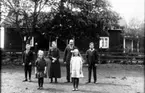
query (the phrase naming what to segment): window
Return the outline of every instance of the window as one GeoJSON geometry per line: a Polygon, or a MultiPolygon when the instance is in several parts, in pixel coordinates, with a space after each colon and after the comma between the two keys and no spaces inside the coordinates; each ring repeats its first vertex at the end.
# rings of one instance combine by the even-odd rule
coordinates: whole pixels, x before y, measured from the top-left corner
{"type": "Polygon", "coordinates": [[[4,27],[0,27],[0,48],[4,48],[4,40],[5,36],[4,38],[5,34],[5,30],[4,27]]]}
{"type": "Polygon", "coordinates": [[[32,39],[30,40],[30,44],[33,48],[34,46],[34,37],[32,37],[32,39]]]}
{"type": "Polygon", "coordinates": [[[100,37],[99,46],[99,48],[109,48],[109,37],[100,37]]]}

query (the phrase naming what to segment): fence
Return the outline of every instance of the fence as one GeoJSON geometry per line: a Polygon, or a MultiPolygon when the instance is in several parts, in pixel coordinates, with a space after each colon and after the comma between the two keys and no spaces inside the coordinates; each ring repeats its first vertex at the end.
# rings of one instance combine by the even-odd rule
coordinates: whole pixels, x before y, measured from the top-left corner
{"type": "MultiPolygon", "coordinates": [[[[144,64],[144,60],[145,56],[144,53],[130,53],[114,52],[103,52],[99,53],[99,62],[100,64],[113,63],[121,63],[126,64],[139,63],[144,64]]],[[[13,60],[19,59],[19,61],[23,59],[21,59],[22,57],[22,52],[18,51],[20,52],[14,52],[16,51],[11,52],[5,51],[6,52],[2,54],[2,59],[9,58],[10,58],[10,61],[15,61],[13,60]]],[[[62,52],[60,52],[60,60],[63,61],[63,59],[64,53],[62,52]]],[[[44,56],[47,57],[48,57],[48,51],[44,51],[44,56]]],[[[86,59],[85,54],[82,54],[82,56],[84,59],[85,61],[86,59]]],[[[35,59],[37,55],[35,53],[35,59]]]]}

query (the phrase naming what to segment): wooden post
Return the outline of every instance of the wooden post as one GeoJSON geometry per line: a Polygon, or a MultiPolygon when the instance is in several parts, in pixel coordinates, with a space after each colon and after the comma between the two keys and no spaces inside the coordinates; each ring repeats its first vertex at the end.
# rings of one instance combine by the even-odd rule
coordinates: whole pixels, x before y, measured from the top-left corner
{"type": "Polygon", "coordinates": [[[5,41],[4,38],[5,40],[5,28],[4,27],[0,27],[0,48],[4,49],[4,45],[5,41]]]}
{"type": "Polygon", "coordinates": [[[137,52],[139,52],[139,39],[137,42],[137,52]]]}
{"type": "Polygon", "coordinates": [[[75,35],[73,38],[74,42],[74,47],[75,45],[75,35]]]}
{"type": "Polygon", "coordinates": [[[66,47],[68,44],[68,38],[66,41],[66,47]]]}
{"type": "Polygon", "coordinates": [[[123,50],[124,48],[123,53],[127,52],[125,50],[125,44],[126,44],[125,40],[125,36],[124,35],[123,42],[123,50]]]}
{"type": "MultiPolygon", "coordinates": [[[[59,45],[58,44],[58,37],[56,37],[56,45],[59,45]]],[[[57,46],[57,47],[58,47],[59,46],[57,46]]]]}
{"type": "Polygon", "coordinates": [[[51,42],[51,35],[49,38],[49,48],[50,50],[51,42]]]}
{"type": "Polygon", "coordinates": [[[131,50],[133,53],[133,41],[132,39],[131,46],[131,50]]]}

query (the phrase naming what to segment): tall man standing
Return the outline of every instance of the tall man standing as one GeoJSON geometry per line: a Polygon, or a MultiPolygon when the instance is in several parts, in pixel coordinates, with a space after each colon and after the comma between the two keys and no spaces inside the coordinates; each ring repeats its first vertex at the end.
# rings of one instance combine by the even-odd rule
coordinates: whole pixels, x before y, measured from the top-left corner
{"type": "Polygon", "coordinates": [[[29,73],[29,82],[31,82],[31,74],[32,68],[33,56],[33,52],[29,49],[31,48],[30,44],[26,44],[26,50],[24,51],[23,58],[23,63],[25,75],[25,80],[23,80],[23,82],[27,81],[27,73],[29,73]]]}
{"type": "Polygon", "coordinates": [[[67,83],[71,82],[70,81],[70,62],[72,54],[72,52],[71,51],[77,48],[74,46],[74,40],[71,39],[69,42],[68,46],[66,47],[64,52],[64,56],[63,60],[66,65],[66,71],[67,77],[66,75],[67,83]]]}
{"type": "Polygon", "coordinates": [[[89,48],[86,53],[86,59],[88,66],[88,82],[86,83],[90,83],[91,81],[91,73],[93,69],[94,83],[98,82],[97,81],[97,79],[96,72],[97,74],[96,70],[98,62],[98,53],[96,49],[94,48],[94,44],[92,41],[89,45],[89,48]]]}

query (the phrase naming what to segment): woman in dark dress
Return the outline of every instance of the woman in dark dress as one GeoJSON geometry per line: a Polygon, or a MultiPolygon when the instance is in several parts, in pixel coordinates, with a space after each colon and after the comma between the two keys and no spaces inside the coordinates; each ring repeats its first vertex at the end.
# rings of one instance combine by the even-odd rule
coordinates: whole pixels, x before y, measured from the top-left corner
{"type": "Polygon", "coordinates": [[[55,83],[57,83],[57,78],[60,78],[61,76],[61,72],[59,60],[60,55],[59,54],[59,49],[58,49],[55,41],[53,41],[52,44],[52,46],[50,50],[49,51],[49,57],[51,61],[50,70],[49,77],[51,80],[50,84],[51,83],[53,82],[53,78],[55,78],[55,83]]]}

